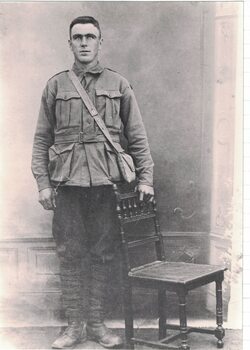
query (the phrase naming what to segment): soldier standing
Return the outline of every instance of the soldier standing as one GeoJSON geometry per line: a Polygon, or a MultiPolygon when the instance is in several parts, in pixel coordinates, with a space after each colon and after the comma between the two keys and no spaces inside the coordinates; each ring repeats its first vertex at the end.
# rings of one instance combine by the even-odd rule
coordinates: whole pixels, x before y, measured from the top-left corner
{"type": "MultiPolygon", "coordinates": [[[[118,233],[115,209],[115,198],[111,184],[122,182],[122,179],[115,152],[90,114],[69,76],[69,71],[63,71],[52,77],[48,82],[43,92],[40,111],[34,139],[32,161],[32,170],[38,185],[39,201],[45,210],[54,210],[52,231],[56,244],[60,265],[62,299],[68,321],[68,328],[52,343],[52,348],[65,348],[70,347],[89,338],[110,349],[121,344],[121,338],[104,325],[104,312],[105,294],[108,289],[110,264],[113,259],[118,240],[118,233]],[[82,293],[87,280],[83,266],[89,253],[89,295],[82,293]],[[83,310],[84,305],[88,305],[88,310],[83,310]]],[[[107,68],[103,68],[98,61],[98,55],[103,41],[98,21],[92,17],[83,16],[74,19],[70,25],[69,36],[69,44],[74,56],[73,72],[81,83],[106,126],[117,148],[121,148],[119,135],[123,132],[128,142],[128,151],[134,160],[137,177],[137,188],[141,200],[153,200],[153,164],[143,123],[133,91],[127,80],[119,74],[107,68]]]]}

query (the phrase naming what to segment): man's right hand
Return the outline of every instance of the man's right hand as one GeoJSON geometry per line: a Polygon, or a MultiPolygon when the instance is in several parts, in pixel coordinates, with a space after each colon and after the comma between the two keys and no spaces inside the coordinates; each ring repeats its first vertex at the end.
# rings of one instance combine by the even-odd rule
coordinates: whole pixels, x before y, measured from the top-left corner
{"type": "Polygon", "coordinates": [[[54,210],[56,207],[55,199],[56,195],[56,193],[54,189],[52,188],[45,188],[39,192],[39,200],[38,200],[41,205],[42,205],[45,210],[54,210]]]}

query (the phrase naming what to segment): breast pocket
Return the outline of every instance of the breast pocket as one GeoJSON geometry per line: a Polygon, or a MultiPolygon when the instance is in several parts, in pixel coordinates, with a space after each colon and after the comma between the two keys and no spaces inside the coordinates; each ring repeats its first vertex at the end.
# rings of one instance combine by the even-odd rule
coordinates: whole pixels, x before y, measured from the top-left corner
{"type": "Polygon", "coordinates": [[[112,127],[116,129],[120,129],[121,125],[120,114],[120,100],[122,95],[119,90],[108,90],[96,89],[96,105],[99,112],[104,117],[105,123],[107,126],[112,127]]]}
{"type": "Polygon", "coordinates": [[[79,125],[80,120],[82,111],[82,102],[80,97],[77,92],[72,91],[72,92],[67,91],[65,92],[59,92],[56,97],[56,114],[57,128],[59,129],[71,126],[75,126],[79,125]]]}

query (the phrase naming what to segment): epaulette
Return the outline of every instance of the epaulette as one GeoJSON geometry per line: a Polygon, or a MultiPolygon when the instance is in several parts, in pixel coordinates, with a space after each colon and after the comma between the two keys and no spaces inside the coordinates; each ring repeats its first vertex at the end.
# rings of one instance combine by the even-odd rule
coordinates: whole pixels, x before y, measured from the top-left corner
{"type": "Polygon", "coordinates": [[[121,77],[123,77],[120,73],[110,68],[106,67],[104,68],[106,69],[117,74],[121,77]]]}
{"type": "MultiPolygon", "coordinates": [[[[104,68],[106,69],[117,74],[121,77],[123,77],[121,74],[114,70],[110,68],[106,67],[104,68]]],[[[130,88],[133,90],[133,88],[131,84],[129,83],[130,88]]]]}
{"type": "Polygon", "coordinates": [[[68,69],[69,70],[64,70],[57,73],[50,78],[49,78],[48,82],[49,81],[58,75],[62,73],[68,72],[70,70],[68,69]]]}
{"type": "Polygon", "coordinates": [[[118,74],[121,74],[116,71],[110,68],[106,67],[104,68],[108,70],[109,70],[118,74]]]}

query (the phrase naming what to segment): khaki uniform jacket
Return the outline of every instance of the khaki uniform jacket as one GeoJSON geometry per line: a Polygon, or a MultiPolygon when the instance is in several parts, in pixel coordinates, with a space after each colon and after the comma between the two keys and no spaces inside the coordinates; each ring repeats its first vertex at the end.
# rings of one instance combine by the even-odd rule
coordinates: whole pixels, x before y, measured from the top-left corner
{"type": "MultiPolygon", "coordinates": [[[[75,88],[68,76],[67,70],[56,75],[49,80],[43,92],[40,110],[34,139],[32,159],[32,171],[37,181],[39,190],[60,185],[79,186],[86,187],[104,185],[109,185],[122,180],[120,174],[115,154],[100,130],[87,110],[75,88]],[[81,140],[78,138],[81,130],[81,140]]],[[[73,69],[85,88],[100,115],[104,121],[114,141],[120,145],[120,135],[122,131],[128,142],[128,152],[134,159],[139,184],[153,185],[153,165],[146,134],[139,109],[132,89],[127,80],[117,73],[107,68],[102,68],[99,64],[88,71],[83,72],[74,64],[73,69]]]]}

